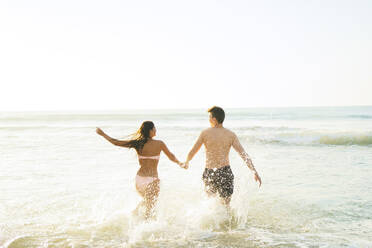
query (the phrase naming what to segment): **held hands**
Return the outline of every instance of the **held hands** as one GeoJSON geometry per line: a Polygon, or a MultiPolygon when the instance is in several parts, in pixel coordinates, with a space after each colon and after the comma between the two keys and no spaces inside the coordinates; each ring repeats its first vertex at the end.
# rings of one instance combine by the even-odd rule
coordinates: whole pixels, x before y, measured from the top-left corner
{"type": "Polygon", "coordinates": [[[181,168],[188,169],[188,163],[184,162],[185,163],[179,162],[178,164],[181,168]]]}

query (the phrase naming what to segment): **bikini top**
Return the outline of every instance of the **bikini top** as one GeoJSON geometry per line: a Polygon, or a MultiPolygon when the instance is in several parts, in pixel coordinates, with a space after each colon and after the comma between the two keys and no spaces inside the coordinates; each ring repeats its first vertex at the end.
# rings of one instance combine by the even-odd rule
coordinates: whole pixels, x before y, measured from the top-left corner
{"type": "Polygon", "coordinates": [[[160,159],[160,155],[154,156],[144,156],[138,155],[138,158],[141,159],[148,159],[159,160],[160,159]]]}

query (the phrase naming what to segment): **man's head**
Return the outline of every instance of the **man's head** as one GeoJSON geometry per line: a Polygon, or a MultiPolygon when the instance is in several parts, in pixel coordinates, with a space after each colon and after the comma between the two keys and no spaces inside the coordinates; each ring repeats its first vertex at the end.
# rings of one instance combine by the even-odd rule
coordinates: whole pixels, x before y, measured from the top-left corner
{"type": "Polygon", "coordinates": [[[210,114],[210,118],[209,119],[211,124],[213,125],[222,124],[224,120],[225,116],[225,113],[223,109],[219,107],[215,106],[207,110],[210,114]]]}

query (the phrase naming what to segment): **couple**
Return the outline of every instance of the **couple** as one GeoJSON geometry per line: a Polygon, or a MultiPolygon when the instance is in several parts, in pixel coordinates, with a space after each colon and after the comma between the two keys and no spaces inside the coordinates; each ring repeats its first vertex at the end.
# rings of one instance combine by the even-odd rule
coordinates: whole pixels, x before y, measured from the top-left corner
{"type": "Polygon", "coordinates": [[[206,152],[206,167],[202,176],[206,192],[210,197],[218,194],[223,203],[228,207],[233,193],[234,183],[234,176],[229,165],[229,153],[231,146],[235,149],[248,166],[254,173],[255,180],[261,185],[261,179],[254,167],[250,158],[241,145],[235,133],[223,127],[223,123],[225,116],[224,109],[214,106],[208,110],[211,127],[202,131],[198,139],[189,153],[185,163],[181,163],[172,152],[171,153],[163,141],[152,139],[156,134],[156,129],[152,121],[147,121],[143,122],[140,128],[131,140],[120,140],[114,139],[107,135],[100,128],[96,128],[96,132],[114,145],[135,149],[137,153],[140,166],[136,176],[136,188],[138,192],[144,199],[143,203],[146,207],[145,218],[150,217],[158,196],[160,188],[157,168],[161,152],[163,151],[171,161],[175,162],[181,167],[187,169],[189,165],[189,162],[204,144],[206,152]]]}

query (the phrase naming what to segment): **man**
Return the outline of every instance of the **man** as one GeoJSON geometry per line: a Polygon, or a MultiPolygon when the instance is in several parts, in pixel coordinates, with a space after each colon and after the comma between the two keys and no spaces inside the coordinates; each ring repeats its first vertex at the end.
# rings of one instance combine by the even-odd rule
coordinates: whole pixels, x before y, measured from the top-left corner
{"type": "Polygon", "coordinates": [[[202,131],[198,139],[189,153],[184,166],[188,168],[189,162],[199,150],[204,143],[206,154],[206,166],[202,178],[205,185],[205,190],[210,197],[218,193],[221,198],[223,203],[229,206],[234,186],[234,176],[230,168],[229,155],[230,148],[233,147],[238,152],[240,156],[245,162],[249,168],[253,171],[255,180],[261,185],[261,179],[253,165],[252,161],[241,145],[235,133],[223,127],[223,123],[225,116],[224,110],[222,108],[214,106],[208,110],[209,114],[209,121],[212,127],[202,131]]]}

